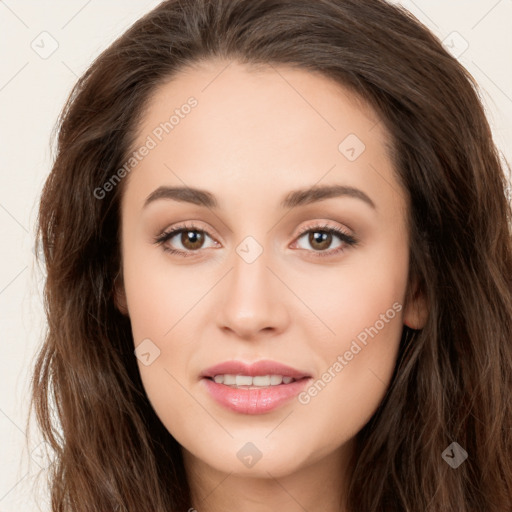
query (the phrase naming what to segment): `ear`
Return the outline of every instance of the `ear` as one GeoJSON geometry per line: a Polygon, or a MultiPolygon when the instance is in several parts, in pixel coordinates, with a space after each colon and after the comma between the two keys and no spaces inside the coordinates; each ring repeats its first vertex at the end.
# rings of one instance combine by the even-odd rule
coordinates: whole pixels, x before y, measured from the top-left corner
{"type": "Polygon", "coordinates": [[[424,327],[428,318],[428,307],[424,292],[420,288],[416,279],[412,284],[412,288],[404,311],[403,320],[404,324],[414,330],[419,330],[424,327]]]}
{"type": "Polygon", "coordinates": [[[123,276],[119,272],[114,280],[114,302],[115,306],[123,315],[128,316],[128,311],[126,295],[124,285],[123,276]]]}

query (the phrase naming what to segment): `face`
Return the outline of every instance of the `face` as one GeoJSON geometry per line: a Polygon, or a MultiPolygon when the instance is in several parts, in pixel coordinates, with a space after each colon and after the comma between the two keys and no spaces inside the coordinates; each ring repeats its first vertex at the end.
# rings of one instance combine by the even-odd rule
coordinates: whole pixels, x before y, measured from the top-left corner
{"type": "Polygon", "coordinates": [[[409,262],[406,195],[395,177],[387,147],[388,137],[376,115],[338,84],[310,72],[281,67],[254,68],[231,62],[211,61],[185,71],[155,91],[142,122],[134,149],[135,158],[123,184],[122,221],[123,289],[118,291],[118,306],[130,317],[138,363],[145,390],[159,418],[183,448],[188,460],[223,472],[280,477],[325,460],[336,461],[353,443],[354,437],[373,415],[389,386],[404,323],[419,329],[421,320],[414,303],[404,306],[409,262]]]}

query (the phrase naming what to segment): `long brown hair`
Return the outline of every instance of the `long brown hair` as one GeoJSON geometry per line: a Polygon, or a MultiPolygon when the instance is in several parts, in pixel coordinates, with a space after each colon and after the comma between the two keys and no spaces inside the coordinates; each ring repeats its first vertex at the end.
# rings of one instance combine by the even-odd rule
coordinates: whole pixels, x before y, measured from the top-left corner
{"type": "Polygon", "coordinates": [[[94,192],[116,173],[132,150],[138,125],[151,92],[186,66],[213,56],[253,64],[286,65],[319,72],[351,89],[376,110],[392,136],[395,173],[407,193],[411,244],[409,283],[415,278],[428,303],[429,319],[421,331],[404,327],[397,364],[387,395],[370,421],[357,436],[358,456],[352,469],[348,499],[350,512],[405,511],[503,512],[512,509],[512,211],[506,197],[505,165],[500,160],[474,79],[443,47],[439,40],[403,8],[376,0],[168,0],[144,16],[95,60],[73,89],[59,119],[56,159],[41,196],[38,231],[46,263],[45,305],[49,327],[34,370],[32,405],[43,433],[56,455],[49,474],[53,512],[170,512],[192,507],[179,444],[159,421],[144,392],[136,362],[129,320],[114,307],[114,281],[120,270],[119,211],[122,183],[100,199],[94,192]],[[455,441],[469,454],[467,460],[454,470],[442,459],[442,452],[455,441]]]}

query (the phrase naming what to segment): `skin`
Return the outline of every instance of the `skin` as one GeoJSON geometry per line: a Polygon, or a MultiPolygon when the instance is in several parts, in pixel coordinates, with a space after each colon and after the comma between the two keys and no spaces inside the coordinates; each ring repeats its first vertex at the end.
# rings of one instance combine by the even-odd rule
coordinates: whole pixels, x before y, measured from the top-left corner
{"type": "Polygon", "coordinates": [[[125,179],[122,201],[122,282],[117,291],[117,306],[131,318],[135,347],[148,338],[161,352],[148,366],[138,361],[144,388],[160,420],[181,445],[193,497],[191,506],[202,512],[227,510],[262,511],[332,511],[344,509],[343,496],[356,434],[367,423],[384,397],[395,365],[403,325],[421,329],[427,316],[421,296],[401,309],[306,405],[295,399],[273,411],[258,415],[246,415],[225,409],[210,397],[198,376],[202,369],[233,358],[249,362],[272,359],[309,373],[317,381],[347,351],[358,334],[371,326],[394,304],[405,305],[409,250],[406,193],[395,178],[386,143],[389,139],[375,112],[338,84],[318,74],[286,67],[251,67],[234,62],[210,61],[186,69],[154,92],[141,123],[135,147],[141,147],[155,128],[193,95],[199,104],[141,160],[125,179]],[[342,196],[283,210],[279,202],[292,190],[337,184],[358,188],[374,201],[375,209],[357,197],[342,196]],[[162,198],[143,206],[149,195],[160,186],[186,186],[209,191],[219,201],[218,209],[162,198]],[[170,254],[154,238],[185,221],[206,232],[203,245],[177,235],[165,246],[194,253],[187,257],[170,254]],[[350,247],[334,235],[324,245],[298,233],[300,229],[319,225],[340,228],[357,238],[358,244],[350,247]],[[337,146],[350,134],[355,134],[367,146],[358,158],[350,162],[337,146]],[[235,250],[248,235],[254,238],[264,251],[253,263],[247,263],[235,250]],[[253,443],[263,455],[255,465],[247,468],[236,455],[247,442],[253,443]],[[324,257],[315,256],[321,251],[334,253],[341,246],[343,251],[324,257]]]}

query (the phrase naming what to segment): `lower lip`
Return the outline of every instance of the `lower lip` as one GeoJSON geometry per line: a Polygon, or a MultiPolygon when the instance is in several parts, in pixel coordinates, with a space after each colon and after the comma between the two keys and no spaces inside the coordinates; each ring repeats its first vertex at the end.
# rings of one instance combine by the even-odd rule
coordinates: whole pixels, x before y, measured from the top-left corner
{"type": "Polygon", "coordinates": [[[208,391],[215,400],[220,404],[236,412],[246,414],[262,414],[273,410],[283,405],[301,392],[311,378],[304,378],[293,382],[289,384],[282,384],[259,389],[253,389],[235,388],[221,384],[216,383],[212,380],[207,378],[202,378],[208,391]]]}

